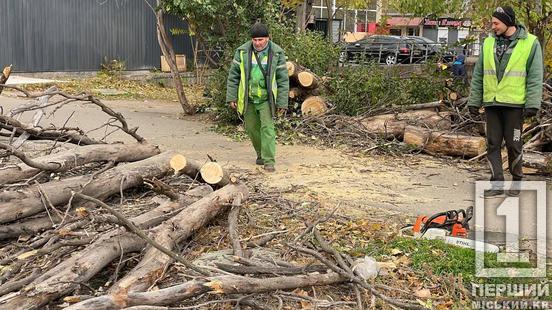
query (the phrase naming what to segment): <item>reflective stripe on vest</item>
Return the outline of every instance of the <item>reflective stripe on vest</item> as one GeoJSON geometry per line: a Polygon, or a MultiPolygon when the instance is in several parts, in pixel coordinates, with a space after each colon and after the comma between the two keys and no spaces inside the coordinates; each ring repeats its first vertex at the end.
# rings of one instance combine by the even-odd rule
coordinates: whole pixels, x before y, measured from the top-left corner
{"type": "Polygon", "coordinates": [[[500,82],[498,82],[496,65],[495,60],[495,49],[496,39],[493,37],[486,38],[483,45],[483,102],[499,102],[524,105],[526,98],[526,79],[527,73],[526,71],[527,61],[536,38],[534,35],[528,34],[527,38],[518,40],[514,48],[510,57],[503,76],[500,82]]]}

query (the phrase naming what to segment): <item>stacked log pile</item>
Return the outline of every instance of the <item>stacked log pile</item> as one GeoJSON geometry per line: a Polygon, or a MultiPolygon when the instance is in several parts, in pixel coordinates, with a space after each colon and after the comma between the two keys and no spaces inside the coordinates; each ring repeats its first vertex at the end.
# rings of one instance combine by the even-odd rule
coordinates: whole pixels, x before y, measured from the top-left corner
{"type": "Polygon", "coordinates": [[[293,61],[287,61],[287,66],[290,85],[289,95],[290,105],[294,111],[300,112],[300,114],[304,116],[313,115],[324,115],[328,110],[328,102],[320,93],[319,87],[321,86],[323,79],[319,77],[308,69],[293,61]]]}

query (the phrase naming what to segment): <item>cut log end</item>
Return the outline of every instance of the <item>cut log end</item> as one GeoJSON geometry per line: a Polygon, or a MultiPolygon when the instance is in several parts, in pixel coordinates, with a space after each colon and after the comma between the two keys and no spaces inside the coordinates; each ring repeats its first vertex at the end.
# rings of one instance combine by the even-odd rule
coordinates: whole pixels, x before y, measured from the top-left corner
{"type": "Polygon", "coordinates": [[[200,173],[204,181],[210,184],[216,184],[220,182],[223,178],[224,176],[224,172],[222,167],[218,163],[214,162],[209,162],[202,166],[200,170],[200,173]]]}
{"type": "Polygon", "coordinates": [[[292,76],[294,75],[296,71],[296,67],[294,63],[289,61],[286,62],[286,63],[288,74],[288,76],[292,76]]]}
{"type": "Polygon", "coordinates": [[[315,77],[312,73],[305,71],[304,72],[300,72],[298,75],[299,84],[304,87],[307,88],[314,88],[317,86],[317,82],[315,77]]]}
{"type": "Polygon", "coordinates": [[[320,96],[312,96],[304,100],[301,106],[301,111],[304,116],[311,115],[322,115],[326,113],[327,111],[327,106],[324,98],[320,96]]]}
{"type": "Polygon", "coordinates": [[[170,167],[174,170],[175,174],[177,173],[186,167],[187,163],[186,157],[180,154],[177,154],[170,159],[170,167]]]}

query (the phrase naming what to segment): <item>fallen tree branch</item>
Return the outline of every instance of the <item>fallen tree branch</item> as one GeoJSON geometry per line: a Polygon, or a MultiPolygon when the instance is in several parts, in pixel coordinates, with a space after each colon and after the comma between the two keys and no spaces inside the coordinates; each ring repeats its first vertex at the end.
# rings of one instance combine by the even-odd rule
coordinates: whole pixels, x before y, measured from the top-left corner
{"type": "Polygon", "coordinates": [[[149,244],[178,262],[191,269],[201,274],[206,275],[210,275],[210,273],[202,269],[187,261],[179,255],[161,245],[154,240],[150,238],[130,221],[127,219],[119,212],[110,207],[106,204],[99,200],[89,196],[79,193],[74,193],[76,196],[88,201],[92,202],[108,211],[118,219],[121,223],[121,224],[144,240],[149,244]]]}
{"type": "Polygon", "coordinates": [[[315,286],[321,286],[335,284],[344,282],[347,279],[334,272],[325,274],[311,274],[285,277],[274,277],[267,281],[267,279],[261,279],[237,276],[224,276],[212,277],[205,280],[194,280],[178,285],[169,287],[155,291],[141,293],[129,292],[128,294],[110,295],[102,296],[84,301],[66,308],[68,310],[72,310],[119,309],[133,306],[144,305],[170,305],[205,293],[226,294],[246,294],[267,292],[315,286]]]}

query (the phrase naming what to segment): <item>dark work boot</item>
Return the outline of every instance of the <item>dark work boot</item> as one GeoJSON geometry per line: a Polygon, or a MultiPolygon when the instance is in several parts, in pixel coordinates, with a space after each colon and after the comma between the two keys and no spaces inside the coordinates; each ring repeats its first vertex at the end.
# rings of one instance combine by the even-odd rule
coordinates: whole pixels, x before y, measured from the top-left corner
{"type": "Polygon", "coordinates": [[[503,197],[504,195],[504,190],[488,190],[490,191],[485,191],[484,196],[484,198],[492,198],[503,197]]]}
{"type": "Polygon", "coordinates": [[[506,191],[506,195],[512,197],[518,197],[520,194],[520,190],[518,189],[511,189],[506,191]]]}
{"type": "Polygon", "coordinates": [[[256,161],[256,165],[264,165],[264,160],[262,158],[258,157],[257,157],[256,161]]]}

